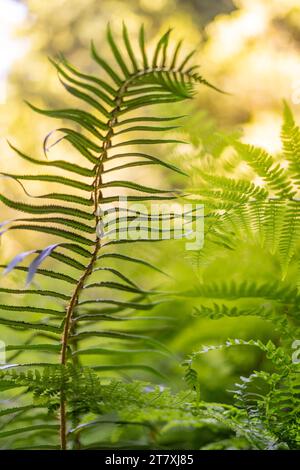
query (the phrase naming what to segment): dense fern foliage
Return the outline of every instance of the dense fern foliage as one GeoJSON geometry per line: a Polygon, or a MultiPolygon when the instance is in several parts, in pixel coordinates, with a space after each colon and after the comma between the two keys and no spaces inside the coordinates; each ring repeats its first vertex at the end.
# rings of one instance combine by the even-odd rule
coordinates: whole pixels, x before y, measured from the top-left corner
{"type": "Polygon", "coordinates": [[[300,131],[287,104],[285,102],[282,130],[282,152],[275,158],[262,149],[243,143],[235,138],[218,135],[216,139],[221,139],[227,151],[217,155],[203,156],[202,167],[196,169],[195,186],[189,191],[206,206],[206,243],[202,250],[190,256],[199,280],[185,295],[193,299],[195,318],[208,318],[217,321],[225,317],[245,319],[251,316],[261,320],[275,330],[278,347],[271,340],[265,344],[259,339],[229,339],[225,344],[206,346],[191,354],[184,363],[187,383],[195,390],[200,390],[200,379],[195,365],[205,352],[256,347],[266,355],[268,365],[265,370],[256,370],[248,376],[243,376],[232,388],[235,406],[246,414],[229,422],[236,434],[236,438],[210,444],[207,448],[299,449],[299,372],[298,343],[299,333],[299,225],[300,221],[299,190],[299,157],[300,131]],[[248,167],[244,180],[240,176],[240,167],[246,163],[248,167]],[[218,175],[213,171],[218,160],[218,175]]]}
{"type": "Polygon", "coordinates": [[[0,202],[19,213],[1,224],[1,236],[13,229],[34,237],[34,248],[21,253],[6,264],[0,290],[1,329],[5,327],[9,340],[6,345],[7,363],[0,370],[1,411],[0,438],[3,448],[24,449],[178,448],[215,449],[298,449],[300,445],[299,420],[299,363],[295,348],[300,330],[299,308],[300,302],[299,244],[300,130],[285,103],[282,131],[282,152],[275,156],[241,141],[237,135],[210,134],[189,166],[183,160],[176,166],[163,156],[154,156],[147,148],[157,144],[167,151],[177,144],[175,117],[148,114],[145,107],[159,104],[166,106],[192,98],[197,84],[213,87],[198,74],[194,65],[189,65],[193,53],[181,57],[181,42],[173,48],[169,45],[170,30],[159,39],[151,56],[146,52],[144,31],[141,27],[138,47],[132,44],[124,24],[121,44],[117,44],[113,32],[108,27],[107,39],[115,66],[103,59],[92,44],[92,59],[100,67],[98,76],[80,72],[63,57],[53,63],[61,82],[73,99],[82,101],[82,110],[78,106],[48,111],[31,104],[31,108],[45,116],[72,123],[72,127],[59,127],[45,136],[43,159],[28,155],[10,143],[17,156],[33,167],[47,167],[47,172],[25,174],[1,173],[8,185],[23,191],[22,201],[1,191],[0,202]],[[185,253],[193,271],[187,287],[180,284],[173,291],[154,288],[149,280],[155,274],[164,277],[162,270],[137,254],[137,244],[149,247],[148,228],[153,216],[144,214],[143,236],[136,240],[128,238],[112,239],[107,235],[116,227],[129,232],[134,226],[124,227],[124,220],[132,220],[140,213],[119,206],[119,197],[127,194],[127,201],[147,204],[153,201],[197,202],[205,206],[205,244],[201,250],[185,253]],[[202,376],[203,369],[211,367],[210,357],[217,354],[218,374],[222,375],[221,366],[232,351],[237,355],[244,351],[259,355],[251,373],[251,364],[235,373],[240,379],[230,381],[224,402],[211,399],[202,376]],[[239,319],[241,326],[250,316],[265,333],[255,331],[249,338],[242,328],[240,338],[206,346],[200,346],[188,355],[190,348],[181,338],[201,337],[202,319],[214,322],[239,319]],[[170,188],[159,188],[115,176],[121,174],[139,175],[138,171],[152,164],[174,175],[170,188]],[[156,333],[170,327],[171,317],[164,314],[170,303],[182,356],[173,354],[156,333]],[[170,390],[166,374],[186,356],[179,371],[182,385],[170,390]],[[131,273],[131,266],[143,267],[147,274],[147,288],[141,287],[131,273]],[[41,195],[34,194],[34,183],[54,185],[53,192],[41,195]],[[109,221],[108,232],[103,231],[104,216],[113,207],[117,218],[109,221]],[[52,159],[51,150],[68,149],[68,158],[52,159]],[[133,379],[139,372],[150,378],[146,381],[133,379]],[[167,138],[155,137],[164,130],[167,138]],[[184,320],[183,302],[188,314],[184,320]],[[121,251],[128,244],[131,251],[121,251]],[[157,357],[164,366],[157,367],[157,357]],[[42,199],[33,204],[31,198],[42,199]]]}
{"type": "MultiPolygon", "coordinates": [[[[195,389],[199,381],[197,373],[193,367],[193,362],[202,354],[218,350],[236,347],[254,346],[264,352],[274,368],[274,372],[260,371],[255,371],[248,377],[241,377],[240,382],[235,384],[235,390],[231,391],[234,395],[236,406],[235,415],[233,411],[233,407],[229,408],[231,412],[228,419],[224,416],[223,421],[236,432],[236,436],[232,439],[210,444],[208,448],[223,449],[234,447],[238,443],[238,448],[269,449],[299,449],[299,365],[291,362],[291,358],[283,348],[277,348],[270,340],[266,345],[258,340],[251,340],[247,341],[239,339],[225,341],[227,343],[216,346],[205,346],[199,351],[193,353],[184,364],[186,371],[185,379],[195,389]]],[[[223,420],[216,415],[217,419],[223,420]]]]}
{"type": "MultiPolygon", "coordinates": [[[[245,278],[238,281],[200,285],[192,295],[217,300],[212,307],[208,307],[206,312],[216,316],[224,314],[233,315],[261,315],[277,324],[281,331],[290,331],[292,336],[297,336],[299,325],[298,309],[299,297],[297,282],[299,275],[296,267],[299,255],[299,232],[300,224],[298,175],[296,168],[298,159],[299,129],[296,125],[289,108],[285,105],[282,139],[283,150],[278,161],[264,150],[227,138],[227,143],[236,153],[223,163],[224,175],[220,176],[203,170],[198,171],[202,186],[191,190],[201,202],[205,204],[207,220],[206,229],[206,243],[204,249],[193,255],[193,262],[197,265],[216,259],[222,250],[223,255],[240,249],[243,244],[261,250],[279,264],[275,279],[259,283],[245,278]],[[242,179],[234,176],[241,163],[249,166],[252,173],[248,179],[242,179]],[[290,269],[297,270],[292,282],[289,275],[290,269]],[[231,300],[231,307],[223,304],[222,299],[231,300]],[[234,299],[238,299],[239,305],[234,305],[234,299]],[[270,301],[262,304],[262,299],[270,301]],[[229,170],[230,179],[226,174],[229,170]],[[252,304],[246,302],[252,299],[252,304]]],[[[205,307],[197,312],[205,313],[205,307]]]]}

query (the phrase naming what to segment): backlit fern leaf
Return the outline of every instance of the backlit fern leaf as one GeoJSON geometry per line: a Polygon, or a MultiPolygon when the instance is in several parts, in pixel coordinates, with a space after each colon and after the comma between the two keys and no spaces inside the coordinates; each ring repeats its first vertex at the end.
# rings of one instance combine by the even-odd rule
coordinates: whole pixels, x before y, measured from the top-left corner
{"type": "Polygon", "coordinates": [[[258,176],[262,178],[272,193],[279,197],[293,197],[295,194],[292,184],[289,180],[288,174],[284,168],[281,168],[280,164],[276,163],[272,156],[270,155],[263,149],[239,142],[233,142],[234,147],[244,161],[246,161],[258,176]]]}
{"type": "MultiPolygon", "coordinates": [[[[86,400],[95,395],[92,389],[95,382],[97,391],[100,386],[93,374],[103,371],[112,373],[136,370],[157,373],[155,369],[143,364],[126,364],[123,353],[129,343],[137,345],[142,341],[150,351],[156,349],[166,352],[160,344],[139,330],[135,331],[122,326],[134,318],[135,312],[152,310],[160,302],[150,300],[155,291],[142,289],[111,263],[115,259],[121,259],[123,263],[138,263],[153,270],[152,265],[145,260],[115,253],[114,248],[133,240],[108,240],[101,228],[105,211],[118,205],[119,197],[125,190],[129,191],[128,200],[141,203],[153,200],[173,200],[179,192],[173,188],[154,188],[136,181],[117,179],[115,171],[147,165],[157,165],[182,174],[176,167],[144,150],[146,146],[176,144],[178,140],[168,137],[164,139],[156,137],[159,132],[177,128],[169,125],[175,118],[146,115],[145,107],[160,104],[169,104],[192,98],[197,84],[212,86],[201,77],[189,63],[192,53],[180,58],[179,47],[170,53],[169,44],[170,30],[157,41],[152,57],[146,52],[144,30],[140,29],[139,48],[131,43],[127,28],[123,25],[122,38],[125,53],[116,42],[114,33],[108,26],[107,39],[116,65],[112,65],[100,56],[93,43],[91,51],[93,60],[100,68],[100,76],[80,72],[64,58],[52,62],[66,91],[84,105],[84,110],[78,107],[53,110],[43,110],[30,103],[32,109],[45,116],[71,123],[73,127],[64,126],[48,133],[43,146],[46,157],[52,147],[62,141],[71,145],[81,156],[81,164],[63,160],[40,160],[24,153],[11,144],[17,155],[31,165],[62,171],[63,175],[43,173],[43,175],[2,173],[3,177],[18,184],[28,198],[42,199],[41,203],[34,204],[14,200],[1,193],[0,202],[12,209],[30,215],[4,221],[1,234],[13,230],[29,233],[50,235],[55,241],[47,247],[40,246],[16,256],[6,267],[6,273],[15,270],[19,273],[27,269],[19,264],[34,256],[28,267],[27,287],[21,294],[28,295],[32,302],[25,306],[0,305],[1,313],[0,324],[23,331],[35,331],[21,350],[15,345],[7,345],[15,356],[25,351],[47,352],[56,366],[41,362],[46,368],[39,378],[39,372],[11,373],[9,380],[19,386],[24,385],[41,400],[51,398],[60,409],[60,426],[61,448],[67,448],[68,416],[78,424],[82,410],[76,401],[84,392],[86,400]],[[117,364],[95,364],[92,372],[77,373],[74,368],[75,380],[70,379],[69,363],[80,364],[82,350],[96,359],[101,355],[119,355],[117,364]],[[35,181],[59,185],[61,190],[37,196],[31,195],[25,184],[35,181]],[[40,308],[32,299],[43,295],[64,303],[52,308],[40,308]],[[58,262],[49,269],[41,269],[40,265],[51,258],[58,262]],[[103,321],[121,325],[119,329],[105,329],[103,321]],[[40,281],[39,289],[28,289],[32,279],[40,281]],[[47,286],[47,280],[56,279],[56,287],[51,291],[47,286]],[[47,345],[37,342],[39,335],[48,339],[47,345]],[[98,338],[104,338],[104,348],[96,343],[98,338]],[[90,347],[81,348],[81,341],[87,341],[90,347]],[[124,348],[113,347],[120,342],[124,344],[124,348]],[[114,346],[106,349],[107,339],[114,346]],[[85,383],[81,391],[81,381],[85,383]]],[[[124,215],[133,216],[117,207],[116,226],[120,224],[124,215]]],[[[140,348],[128,347],[131,354],[140,348]]],[[[132,227],[126,229],[129,235],[132,227]]],[[[146,222],[152,221],[147,215],[146,222]]]]}

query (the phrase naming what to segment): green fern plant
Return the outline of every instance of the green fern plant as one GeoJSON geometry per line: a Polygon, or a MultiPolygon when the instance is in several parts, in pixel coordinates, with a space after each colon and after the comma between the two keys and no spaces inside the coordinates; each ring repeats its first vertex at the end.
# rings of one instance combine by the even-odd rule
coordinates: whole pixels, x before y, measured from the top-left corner
{"type": "MultiPolygon", "coordinates": [[[[256,347],[262,351],[273,366],[271,371],[254,371],[249,377],[240,377],[240,382],[235,384],[233,392],[236,408],[245,412],[239,415],[237,420],[230,416],[228,425],[233,428],[237,436],[243,436],[251,447],[255,449],[299,449],[300,442],[299,425],[300,414],[299,409],[299,363],[292,361],[291,349],[277,347],[270,341],[266,344],[259,340],[228,339],[223,345],[203,346],[202,349],[191,354],[183,365],[190,371],[197,358],[211,351],[217,351],[231,348],[256,347]]],[[[197,375],[196,370],[193,375],[197,375]]]]}
{"type": "Polygon", "coordinates": [[[195,314],[215,318],[226,316],[258,316],[273,322],[280,332],[296,338],[299,331],[299,300],[297,264],[299,257],[299,234],[300,222],[298,154],[300,132],[289,108],[285,103],[282,130],[282,153],[273,157],[266,151],[241,142],[235,139],[220,136],[234,153],[234,166],[228,164],[228,158],[223,160],[221,156],[203,163],[204,169],[194,171],[197,178],[193,187],[188,189],[196,200],[204,204],[206,212],[205,237],[205,246],[198,252],[193,252],[190,257],[195,268],[202,273],[210,266],[218,265],[218,258],[226,259],[238,253],[250,263],[255,256],[255,251],[278,267],[272,274],[272,279],[267,277],[263,280],[250,279],[241,275],[237,280],[237,273],[232,272],[232,281],[229,277],[200,282],[186,294],[192,297],[198,297],[201,305],[196,305],[195,314]],[[248,178],[242,179],[239,175],[240,163],[248,166],[248,178]]]}
{"type": "MultiPolygon", "coordinates": [[[[162,346],[148,336],[133,330],[105,328],[106,322],[123,322],[134,319],[134,312],[150,311],[159,301],[150,300],[156,291],[145,291],[118,268],[111,266],[108,262],[118,260],[122,265],[137,263],[152,269],[157,269],[144,260],[114,251],[124,240],[106,240],[97,229],[101,225],[105,208],[117,202],[122,188],[131,191],[128,201],[168,200],[177,196],[174,189],[159,189],[129,181],[114,178],[114,172],[130,168],[134,170],[145,165],[158,165],[173,171],[182,172],[170,163],[145,152],[144,147],[149,145],[177,143],[174,139],[149,138],[148,134],[172,130],[175,126],[162,126],[175,118],[146,115],[144,109],[150,105],[164,105],[192,98],[196,84],[209,85],[189,63],[192,53],[180,59],[180,42],[170,53],[169,30],[158,40],[152,58],[146,51],[143,26],[139,35],[139,49],[131,44],[127,28],[123,25],[123,54],[109,26],[106,37],[117,65],[111,65],[99,55],[93,43],[91,48],[92,58],[100,67],[101,73],[96,76],[80,72],[62,56],[58,62],[52,61],[61,82],[68,93],[83,102],[84,110],[76,107],[56,110],[43,110],[29,103],[33,110],[45,116],[71,122],[74,127],[62,127],[52,132],[45,138],[43,146],[46,158],[51,147],[63,141],[71,145],[81,156],[81,165],[65,159],[55,160],[37,159],[26,154],[10,143],[11,148],[28,164],[54,170],[55,174],[20,174],[2,173],[3,177],[19,184],[27,196],[43,200],[41,204],[31,204],[10,198],[1,192],[0,201],[9,208],[29,215],[8,220],[2,223],[2,234],[14,230],[25,231],[38,238],[40,233],[55,237],[53,244],[18,254],[5,268],[6,275],[14,270],[19,274],[27,272],[26,288],[1,286],[0,293],[13,298],[25,297],[27,304],[15,305],[13,301],[1,304],[0,324],[13,330],[30,333],[23,344],[7,344],[11,363],[21,353],[30,351],[42,357],[34,363],[11,364],[2,368],[1,390],[8,390],[21,387],[21,405],[0,411],[2,416],[12,416],[0,436],[6,437],[26,448],[37,445],[35,439],[40,430],[60,435],[60,447],[65,450],[72,443],[77,449],[80,445],[81,416],[87,413],[101,414],[109,412],[126,399],[136,403],[136,412],[140,400],[152,401],[153,397],[144,393],[141,386],[110,382],[103,385],[97,373],[108,370],[124,373],[131,369],[156,370],[148,366],[124,363],[124,357],[139,350],[138,343],[143,343],[142,348],[150,353],[158,349],[161,354],[166,354],[162,346]],[[25,186],[26,182],[54,183],[62,188],[61,192],[53,192],[39,196],[32,196],[25,186]],[[115,355],[114,364],[83,367],[80,359],[87,355],[115,355]],[[125,344],[125,347],[107,348],[105,341],[107,339],[125,344]],[[28,268],[19,265],[31,255],[35,255],[28,268]],[[104,346],[90,344],[97,338],[103,338],[104,346]],[[58,263],[48,269],[43,266],[52,259],[58,263]],[[33,394],[33,403],[27,403],[24,394],[33,394]],[[110,280],[99,280],[99,274],[112,275],[110,280]],[[120,390],[118,399],[113,399],[115,387],[120,390]],[[43,412],[38,410],[46,408],[50,412],[51,420],[43,412]],[[43,361],[44,353],[53,358],[50,362],[43,361]],[[36,303],[39,297],[50,303],[43,302],[41,307],[36,303]],[[139,386],[138,401],[132,391],[139,386]],[[49,281],[56,286],[49,289],[49,281]],[[56,412],[59,416],[59,424],[55,418],[56,412]],[[28,437],[19,437],[28,431],[28,437]],[[131,149],[139,145],[141,150],[131,149]],[[56,134],[57,140],[51,143],[56,134]]],[[[40,443],[41,447],[57,447],[54,439],[53,444],[40,443]]],[[[117,223],[121,223],[123,212],[119,209],[117,223]]],[[[171,398],[166,391],[165,403],[171,398]]]]}
{"type": "Polygon", "coordinates": [[[282,151],[274,157],[266,151],[225,136],[215,136],[227,144],[226,156],[220,154],[209,157],[203,154],[202,167],[194,170],[194,186],[188,189],[198,202],[204,203],[206,209],[205,244],[203,249],[190,256],[195,272],[194,286],[179,294],[192,301],[194,320],[210,319],[215,320],[241,318],[251,317],[268,322],[268,336],[275,337],[276,345],[271,340],[265,343],[259,339],[259,331],[255,332],[258,339],[230,339],[219,345],[204,346],[189,355],[183,364],[185,368],[185,380],[191,389],[202,384],[197,361],[207,352],[257,348],[266,355],[267,362],[260,360],[260,367],[249,375],[242,375],[239,382],[232,385],[233,403],[228,417],[215,413],[215,419],[225,424],[233,431],[233,435],[224,439],[218,439],[203,447],[207,449],[299,449],[299,362],[293,359],[293,346],[299,337],[299,256],[299,225],[300,217],[299,194],[299,165],[300,131],[287,104],[285,102],[282,129],[282,151]],[[240,173],[241,164],[248,166],[248,171],[242,179],[240,173]]]}

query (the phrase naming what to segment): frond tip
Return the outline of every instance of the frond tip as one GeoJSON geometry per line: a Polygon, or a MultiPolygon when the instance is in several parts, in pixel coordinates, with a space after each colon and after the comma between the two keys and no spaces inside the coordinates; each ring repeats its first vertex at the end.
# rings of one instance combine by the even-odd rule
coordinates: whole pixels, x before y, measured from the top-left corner
{"type": "MultiPolygon", "coordinates": [[[[180,58],[180,44],[170,53],[170,29],[158,40],[152,56],[147,52],[143,26],[140,30],[138,48],[133,44],[125,24],[123,24],[121,48],[110,25],[107,30],[107,41],[113,57],[114,64],[102,57],[92,42],[91,51],[92,59],[101,69],[99,76],[81,72],[62,56],[56,61],[51,61],[65,90],[85,106],[83,110],[78,107],[49,110],[41,109],[27,102],[32,110],[46,117],[71,123],[60,125],[44,138],[42,158],[31,157],[10,144],[17,156],[33,167],[47,167],[45,174],[25,174],[1,173],[2,177],[9,178],[14,184],[18,184],[27,198],[43,200],[40,204],[11,199],[0,193],[0,202],[14,211],[25,213],[29,216],[14,216],[0,224],[2,232],[18,230],[54,238],[50,243],[17,255],[5,268],[5,275],[14,270],[19,274],[27,271],[27,285],[25,289],[0,288],[0,293],[24,295],[32,300],[25,305],[0,305],[0,324],[10,328],[28,332],[28,338],[23,345],[7,345],[13,359],[33,351],[42,358],[40,362],[15,364],[0,374],[3,387],[11,388],[20,387],[33,397],[32,410],[37,406],[48,409],[50,413],[59,409],[59,432],[61,449],[67,449],[69,439],[82,432],[81,415],[85,413],[100,415],[114,411],[116,405],[121,403],[121,395],[116,392],[117,388],[129,398],[127,387],[134,395],[134,388],[138,387],[140,404],[146,406],[149,398],[149,414],[132,405],[136,418],[144,423],[152,417],[154,422],[165,423],[161,410],[150,403],[159,399],[159,393],[145,393],[135,381],[131,387],[119,381],[101,382],[98,375],[108,371],[112,375],[138,372],[161,376],[156,368],[144,363],[124,361],[124,356],[147,352],[170,356],[168,349],[140,329],[126,327],[142,320],[152,320],[148,313],[165,301],[155,289],[139,286],[123,273],[124,265],[137,264],[163,275],[161,270],[147,260],[112,251],[127,243],[158,241],[147,238],[131,239],[132,228],[126,227],[128,238],[110,241],[106,233],[99,235],[98,227],[103,221],[103,214],[113,210],[116,215],[113,222],[118,228],[125,218],[133,220],[132,210],[118,207],[120,196],[129,191],[128,201],[143,203],[156,200],[174,200],[180,193],[179,189],[150,187],[148,183],[114,177],[117,171],[153,165],[185,175],[183,171],[164,159],[148,153],[144,147],[175,145],[180,142],[169,135],[176,127],[167,123],[178,118],[148,115],[143,111],[148,106],[174,103],[193,98],[197,83],[212,87],[190,64],[193,52],[180,58]],[[80,164],[65,160],[50,160],[51,149],[64,141],[79,153],[80,164]],[[60,190],[34,196],[26,187],[33,182],[59,185],[60,190]],[[115,363],[104,363],[99,359],[104,355],[117,357],[115,363]],[[87,354],[90,367],[77,368],[73,366],[85,361],[87,354]],[[38,299],[60,304],[39,307],[38,299]],[[38,316],[38,321],[23,321],[24,315],[38,316]],[[27,267],[19,265],[32,255],[36,256],[27,267]],[[121,328],[105,329],[107,321],[121,328]],[[168,132],[167,138],[163,139],[155,137],[161,132],[168,132]],[[50,355],[52,362],[44,362],[44,354],[50,355]],[[51,269],[40,268],[42,264],[51,263],[51,269]],[[33,279],[39,284],[27,289],[33,279]],[[87,339],[90,343],[88,348],[81,346],[87,339]],[[50,281],[55,281],[55,289],[49,288],[50,281]],[[117,346],[120,342],[126,345],[122,348],[117,346]],[[106,347],[107,340],[112,346],[106,347]]],[[[35,436],[42,428],[54,434],[58,429],[56,420],[46,425],[36,422],[33,417],[32,426],[17,426],[0,434],[0,438],[8,436],[16,443],[20,434],[35,436]]],[[[181,416],[184,420],[184,409],[167,411],[165,404],[175,400],[166,391],[166,400],[161,402],[170,418],[181,416]]],[[[122,419],[131,420],[127,410],[118,410],[122,419]]],[[[168,317],[154,316],[155,322],[169,322],[168,317]]],[[[186,421],[197,421],[188,412],[186,421]]],[[[57,448],[57,442],[51,439],[50,448],[57,448]]],[[[163,229],[157,229],[158,236],[163,235],[163,229]]],[[[25,413],[28,408],[16,407],[25,413]]],[[[151,215],[145,219],[150,224],[151,215]]]]}

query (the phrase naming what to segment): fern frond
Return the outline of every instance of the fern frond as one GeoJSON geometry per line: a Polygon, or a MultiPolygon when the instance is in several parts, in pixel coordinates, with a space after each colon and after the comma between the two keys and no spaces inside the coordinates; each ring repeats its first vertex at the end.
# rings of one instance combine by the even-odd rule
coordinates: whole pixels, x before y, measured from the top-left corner
{"type": "MultiPolygon", "coordinates": [[[[145,348],[167,354],[166,348],[141,330],[127,327],[131,320],[150,319],[144,314],[162,303],[164,299],[154,298],[156,291],[138,286],[112,262],[120,260],[120,264],[135,263],[159,271],[151,262],[113,251],[123,243],[140,241],[123,239],[111,240],[98,232],[97,227],[103,220],[103,214],[111,207],[117,209],[115,225],[121,229],[125,217],[133,217],[129,210],[119,211],[118,202],[123,190],[129,191],[128,201],[138,202],[174,200],[180,192],[175,188],[157,188],[132,180],[115,179],[115,171],[150,164],[181,173],[174,165],[145,152],[145,146],[172,145],[181,142],[168,135],[164,140],[156,136],[162,131],[169,133],[177,127],[167,124],[176,118],[146,115],[144,107],[192,99],[197,83],[215,88],[198,74],[190,63],[193,53],[180,58],[178,46],[171,55],[169,49],[170,30],[158,40],[151,58],[145,47],[144,28],[140,29],[138,52],[131,41],[126,25],[123,24],[122,37],[124,53],[117,43],[114,32],[108,26],[106,38],[116,65],[112,65],[101,57],[93,43],[91,47],[92,60],[101,68],[100,77],[79,71],[63,57],[56,61],[51,61],[65,90],[85,106],[45,111],[30,103],[30,108],[46,117],[70,122],[71,127],[63,125],[48,134],[42,144],[46,160],[30,156],[10,144],[16,155],[35,168],[42,165],[48,169],[41,175],[31,171],[27,174],[1,173],[4,177],[19,185],[28,199],[42,199],[43,203],[39,205],[11,199],[0,193],[0,202],[15,211],[35,215],[35,217],[13,217],[3,223],[3,233],[18,230],[53,237],[54,242],[45,247],[39,246],[30,251],[17,255],[6,267],[6,274],[14,270],[19,274],[28,271],[27,284],[38,282],[38,288],[20,290],[31,302],[25,305],[0,305],[3,315],[0,324],[23,331],[34,331],[25,345],[8,345],[14,356],[32,351],[43,358],[44,352],[57,362],[51,366],[42,360],[37,364],[41,370],[32,371],[34,365],[24,362],[13,370],[2,371],[5,386],[27,387],[27,393],[33,393],[34,402],[46,405],[50,411],[60,409],[60,428],[61,448],[65,450],[72,418],[80,424],[80,415],[87,410],[102,414],[104,399],[107,412],[115,399],[112,385],[106,388],[99,380],[99,373],[121,374],[136,370],[158,375],[157,370],[148,364],[128,363],[123,359],[128,343],[130,354],[145,348]],[[81,157],[81,163],[49,159],[51,149],[63,141],[71,145],[81,157]],[[32,195],[27,187],[32,181],[59,185],[60,190],[41,195],[32,195]],[[89,369],[79,369],[70,364],[78,364],[87,355],[96,361],[89,369]],[[119,356],[118,364],[102,363],[98,357],[112,353],[119,356]],[[41,307],[33,303],[39,297],[50,297],[51,304],[41,307]],[[31,255],[35,256],[28,268],[21,266],[31,255]],[[47,284],[48,280],[55,280],[57,285],[53,291],[47,284]],[[106,321],[121,326],[106,330],[106,321]],[[42,269],[41,264],[57,261],[48,269],[42,269]],[[47,343],[41,344],[38,334],[46,335],[47,343]],[[59,365],[57,365],[59,342],[61,342],[59,365]],[[62,282],[70,288],[66,294],[62,282]],[[124,345],[122,350],[116,345],[121,341],[124,345]],[[28,314],[30,321],[23,321],[23,317],[28,314]],[[27,373],[18,371],[28,367],[27,373]],[[38,321],[31,320],[37,315],[38,321]],[[99,337],[104,343],[98,344],[99,337]],[[105,348],[111,342],[111,348],[105,348]]],[[[23,434],[38,432],[37,424],[23,428],[23,434]]],[[[139,391],[139,398],[145,402],[153,396],[139,391]]],[[[124,393],[129,398],[129,386],[116,384],[124,393]]],[[[17,428],[5,431],[5,436],[19,435],[17,428]]],[[[4,287],[0,292],[8,294],[18,290],[4,287]]],[[[158,238],[163,236],[163,229],[158,229],[158,238]]],[[[168,394],[163,405],[171,398],[168,394]]]]}
{"type": "Polygon", "coordinates": [[[300,403],[298,391],[299,385],[299,372],[297,364],[291,362],[290,356],[285,349],[276,346],[270,341],[266,344],[259,340],[228,339],[224,344],[212,346],[203,346],[201,350],[193,353],[189,356],[183,365],[190,368],[198,357],[210,351],[226,349],[234,347],[250,346],[259,348],[273,364],[274,371],[270,372],[262,371],[256,371],[247,377],[240,377],[240,382],[235,384],[234,396],[236,401],[236,406],[245,411],[247,415],[237,421],[233,420],[231,424],[237,434],[245,436],[257,449],[291,449],[298,448],[299,442],[299,423],[300,403]]]}

